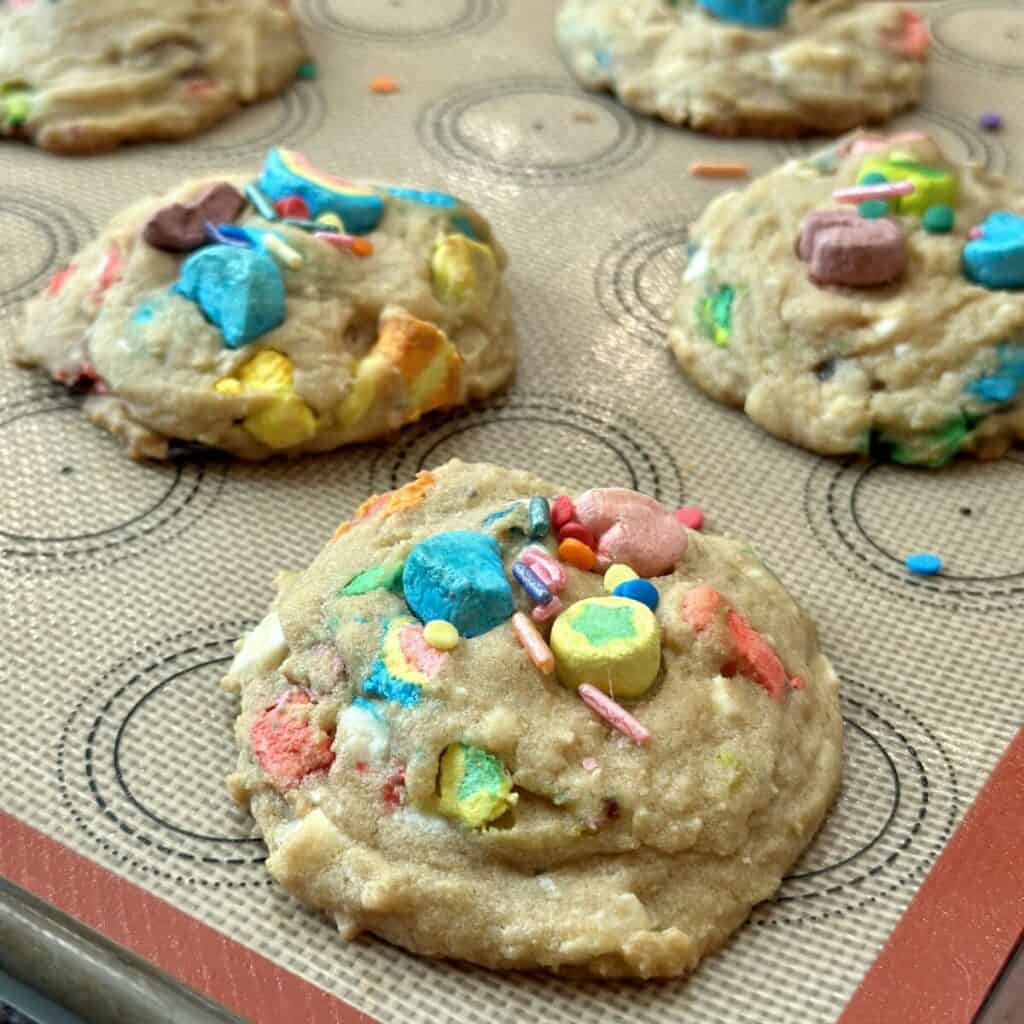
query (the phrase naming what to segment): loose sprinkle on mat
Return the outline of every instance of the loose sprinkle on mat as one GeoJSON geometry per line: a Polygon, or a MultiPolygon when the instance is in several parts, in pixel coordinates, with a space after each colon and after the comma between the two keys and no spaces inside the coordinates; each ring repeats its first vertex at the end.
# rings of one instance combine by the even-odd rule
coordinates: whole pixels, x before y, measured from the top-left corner
{"type": "Polygon", "coordinates": [[[379,94],[389,94],[399,91],[400,87],[398,80],[393,77],[385,75],[381,75],[373,78],[370,82],[369,87],[372,92],[379,94]]]}
{"type": "Polygon", "coordinates": [[[650,743],[652,736],[648,730],[618,703],[590,684],[584,683],[579,686],[577,691],[581,699],[597,714],[614,728],[625,735],[635,743],[642,746],[650,743]]]}
{"type": "Polygon", "coordinates": [[[980,115],[978,119],[979,126],[984,130],[989,131],[999,131],[1003,125],[1003,119],[1000,114],[992,112],[985,112],[980,115]]]}
{"type": "Polygon", "coordinates": [[[595,114],[589,111],[582,110],[574,112],[572,116],[574,121],[588,123],[594,123],[597,119],[595,114]]]}
{"type": "Polygon", "coordinates": [[[741,162],[728,162],[694,161],[689,166],[689,173],[696,177],[713,177],[736,178],[749,176],[750,168],[748,164],[741,162]]]}
{"type": "Polygon", "coordinates": [[[944,565],[940,556],[928,553],[915,553],[908,556],[905,561],[906,568],[912,573],[918,575],[930,576],[938,574],[944,565]]]}

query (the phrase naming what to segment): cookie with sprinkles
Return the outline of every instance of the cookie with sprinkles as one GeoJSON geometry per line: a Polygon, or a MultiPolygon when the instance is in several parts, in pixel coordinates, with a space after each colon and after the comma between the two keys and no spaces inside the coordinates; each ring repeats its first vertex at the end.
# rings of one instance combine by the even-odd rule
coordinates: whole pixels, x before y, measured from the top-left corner
{"type": "Polygon", "coordinates": [[[856,134],[806,159],[792,160],[743,189],[719,196],[692,226],[669,340],[683,369],[705,392],[741,409],[772,434],[821,454],[862,454],[912,465],[941,468],[960,452],[995,459],[1024,438],[1024,186],[951,159],[927,135],[911,132],[888,136],[856,134]]]}
{"type": "Polygon", "coordinates": [[[300,153],[275,148],[259,173],[192,180],[165,195],[142,201],[121,214],[31,301],[15,355],[22,365],[42,367],[58,380],[85,392],[84,409],[93,421],[122,438],[133,458],[166,458],[175,441],[207,445],[251,460],[325,450],[389,434],[429,412],[485,396],[504,384],[514,370],[516,346],[502,274],[507,258],[485,219],[462,201],[443,193],[341,178],[318,170],[300,153]]]}
{"type": "Polygon", "coordinates": [[[591,89],[612,91],[630,109],[699,131],[720,135],[791,136],[809,133],[837,134],[868,123],[881,122],[919,101],[930,37],[924,20],[906,6],[888,3],[865,4],[854,0],[683,0],[565,0],[557,19],[557,35],[564,58],[581,84],[591,89]]]}
{"type": "Polygon", "coordinates": [[[683,975],[726,941],[758,901],[770,898],[821,825],[839,786],[843,743],[837,678],[818,644],[812,622],[743,541],[689,529],[655,499],[621,488],[599,488],[569,497],[527,472],[452,461],[389,493],[368,499],[305,571],[278,576],[278,595],[262,624],[240,640],[223,685],[242,698],[235,733],[240,755],[228,791],[252,813],[269,848],[268,872],[298,900],[323,912],[347,940],[366,930],[421,955],[462,959],[494,968],[533,968],[598,976],[658,977],[683,975]],[[588,568],[561,556],[560,533],[592,552],[588,568]]]}
{"type": "Polygon", "coordinates": [[[14,0],[0,7],[0,135],[23,138],[51,151],[80,154],[107,150],[129,141],[184,138],[198,134],[243,106],[280,93],[311,69],[296,21],[287,4],[268,0],[131,0],[14,0]]]}

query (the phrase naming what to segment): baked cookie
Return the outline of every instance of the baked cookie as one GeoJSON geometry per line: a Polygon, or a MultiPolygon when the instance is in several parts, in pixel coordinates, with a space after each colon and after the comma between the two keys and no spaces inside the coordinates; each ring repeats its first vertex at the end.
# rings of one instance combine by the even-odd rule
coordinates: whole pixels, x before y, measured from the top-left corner
{"type": "Polygon", "coordinates": [[[861,453],[914,465],[941,467],[960,450],[995,459],[1024,433],[1024,189],[974,166],[956,166],[926,135],[907,133],[897,137],[856,136],[808,159],[792,160],[746,188],[719,196],[694,224],[669,340],[683,369],[711,396],[742,408],[755,422],[777,436],[823,454],[861,453]]]}
{"type": "Polygon", "coordinates": [[[142,201],[122,214],[31,302],[15,358],[25,365],[44,366],[57,380],[86,389],[84,409],[93,421],[123,438],[133,458],[166,458],[170,441],[198,442],[250,459],[328,449],[385,435],[428,412],[485,396],[503,384],[514,370],[516,344],[501,274],[507,260],[484,218],[459,200],[441,193],[338,179],[315,170],[302,155],[278,148],[270,153],[261,174],[196,179],[159,198],[142,201]]]}
{"type": "Polygon", "coordinates": [[[0,134],[25,138],[48,150],[83,154],[113,148],[123,142],[148,139],[175,139],[194,135],[225,118],[240,106],[281,92],[294,78],[307,55],[286,0],[11,0],[0,4],[0,134]]]}
{"type": "Polygon", "coordinates": [[[621,488],[590,490],[571,500],[529,473],[453,461],[392,492],[369,499],[304,573],[282,575],[272,611],[239,645],[224,686],[242,694],[235,734],[241,754],[228,791],[254,815],[270,851],[268,870],[294,897],[330,916],[346,939],[367,930],[419,954],[459,958],[495,968],[534,968],[602,976],[669,976],[683,974],[724,943],[758,901],[769,899],[819,827],[838,789],[842,742],[837,678],[818,646],[814,625],[748,547],[739,540],[690,532],[656,500],[621,488]]]}
{"type": "Polygon", "coordinates": [[[558,16],[557,35],[564,57],[581,84],[590,89],[609,89],[631,109],[700,131],[723,135],[791,136],[811,132],[837,134],[867,123],[885,121],[920,98],[929,36],[922,18],[900,5],[843,0],[739,0],[566,0],[558,16]]]}

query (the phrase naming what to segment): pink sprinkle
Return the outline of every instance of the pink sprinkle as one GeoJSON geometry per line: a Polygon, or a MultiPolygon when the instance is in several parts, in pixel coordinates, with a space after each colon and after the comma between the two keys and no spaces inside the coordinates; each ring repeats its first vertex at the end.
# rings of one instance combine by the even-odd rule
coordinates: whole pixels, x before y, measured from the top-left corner
{"type": "Polygon", "coordinates": [[[969,229],[968,234],[968,238],[972,240],[976,240],[983,237],[984,232],[982,226],[974,226],[969,229]]]}
{"type": "Polygon", "coordinates": [[[681,507],[675,513],[675,517],[678,522],[690,529],[695,530],[701,530],[703,526],[704,518],[702,511],[697,507],[681,507]]]}
{"type": "Polygon", "coordinates": [[[545,675],[550,675],[554,668],[554,656],[548,645],[532,622],[521,612],[516,612],[512,618],[512,627],[520,643],[537,669],[545,675]]]}
{"type": "Polygon", "coordinates": [[[611,698],[595,687],[587,683],[579,685],[577,692],[584,703],[613,727],[641,746],[649,744],[652,738],[651,733],[627,711],[611,698]]]}
{"type": "Polygon", "coordinates": [[[403,655],[413,666],[429,678],[433,678],[441,671],[448,659],[447,653],[431,647],[425,640],[423,636],[423,627],[418,624],[411,624],[402,628],[399,638],[400,647],[403,655]]]}
{"type": "Polygon", "coordinates": [[[903,143],[912,143],[927,140],[928,136],[924,133],[915,131],[910,131],[884,136],[869,135],[856,138],[840,148],[840,155],[863,155],[903,143]]]}
{"type": "Polygon", "coordinates": [[[790,681],[790,686],[796,690],[804,690],[806,687],[806,682],[801,676],[794,676],[790,681]]]}
{"type": "Polygon", "coordinates": [[[565,571],[562,565],[544,550],[535,546],[529,546],[521,552],[520,559],[538,575],[552,593],[557,593],[564,589],[567,579],[565,571]]]}
{"type": "Polygon", "coordinates": [[[534,606],[531,612],[532,619],[536,622],[541,623],[555,617],[561,613],[563,607],[561,601],[556,595],[552,595],[551,601],[545,604],[534,606]]]}
{"type": "Polygon", "coordinates": [[[599,767],[599,763],[597,759],[592,757],[586,757],[581,762],[581,766],[588,772],[593,773],[597,771],[599,767]]]}
{"type": "Polygon", "coordinates": [[[896,181],[865,185],[860,185],[839,189],[833,192],[832,197],[835,201],[849,203],[857,203],[879,199],[886,199],[905,196],[914,193],[917,187],[910,181],[896,181]]]}

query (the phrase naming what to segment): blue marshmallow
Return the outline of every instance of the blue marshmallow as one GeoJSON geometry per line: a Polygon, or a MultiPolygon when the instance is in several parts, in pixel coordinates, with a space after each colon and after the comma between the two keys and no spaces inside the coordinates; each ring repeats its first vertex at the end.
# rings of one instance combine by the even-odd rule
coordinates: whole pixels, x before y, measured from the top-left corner
{"type": "Polygon", "coordinates": [[[1024,216],[1006,211],[998,211],[989,215],[981,226],[982,234],[979,238],[966,242],[962,256],[963,272],[969,280],[989,289],[1015,289],[1024,288],[1024,216]]]}
{"type": "Polygon", "coordinates": [[[790,0],[697,0],[698,4],[710,13],[722,20],[756,28],[772,28],[784,23],[790,0]]]}

